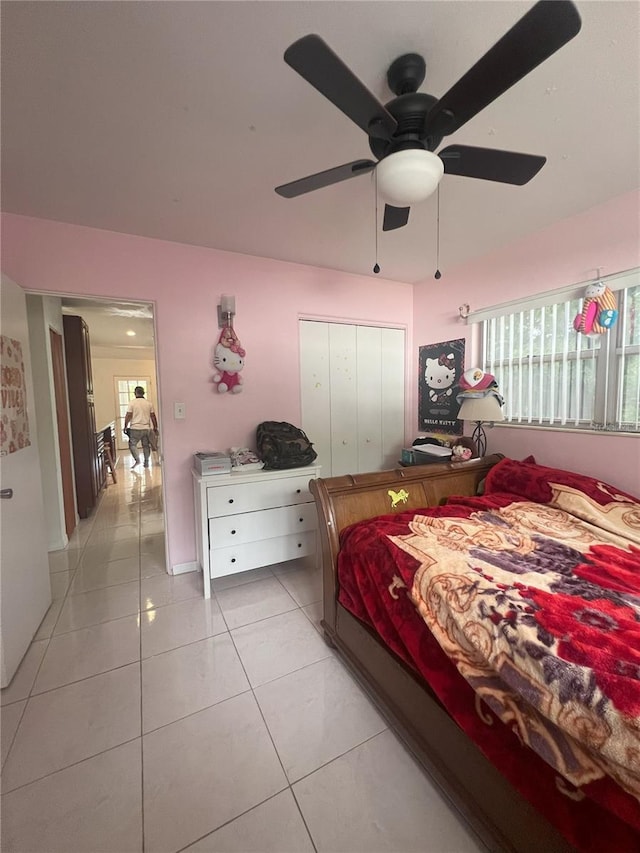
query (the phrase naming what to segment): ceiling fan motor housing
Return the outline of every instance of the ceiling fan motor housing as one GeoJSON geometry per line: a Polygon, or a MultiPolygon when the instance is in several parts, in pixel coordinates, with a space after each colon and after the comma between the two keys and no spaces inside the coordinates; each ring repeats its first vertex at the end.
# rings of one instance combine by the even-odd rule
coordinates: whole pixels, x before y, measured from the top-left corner
{"type": "Polygon", "coordinates": [[[396,97],[385,105],[386,110],[397,120],[398,126],[392,137],[387,140],[369,136],[369,142],[370,148],[375,157],[379,160],[394,152],[414,148],[433,151],[442,142],[442,136],[435,137],[422,135],[425,127],[425,117],[437,102],[437,98],[426,93],[413,92],[396,97]]]}

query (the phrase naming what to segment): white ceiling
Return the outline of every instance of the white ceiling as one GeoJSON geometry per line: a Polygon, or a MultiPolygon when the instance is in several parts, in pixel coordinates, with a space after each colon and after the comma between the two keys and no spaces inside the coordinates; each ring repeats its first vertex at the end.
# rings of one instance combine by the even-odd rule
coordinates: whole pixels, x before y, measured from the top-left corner
{"type": "Polygon", "coordinates": [[[62,314],[80,315],[85,321],[89,329],[92,356],[106,358],[155,359],[153,308],[151,304],[128,302],[116,302],[112,300],[62,297],[62,314]],[[136,332],[132,337],[126,332],[136,332]]]}
{"type": "MultiPolygon", "coordinates": [[[[533,4],[509,0],[353,2],[106,2],[6,2],[2,4],[2,204],[6,211],[370,275],[374,260],[374,198],[371,177],[363,176],[289,201],[274,194],[274,186],[370,154],[366,135],[283,62],[282,53],[291,42],[308,32],[318,32],[383,103],[392,97],[384,82],[387,66],[400,54],[419,51],[427,61],[427,78],[421,89],[440,97],[533,4]]],[[[640,52],[638,2],[579,2],[583,26],[577,37],[445,141],[494,147],[546,155],[549,162],[527,187],[515,187],[445,175],[441,188],[441,269],[446,269],[639,186],[640,52]]],[[[435,267],[435,200],[414,207],[408,227],[379,235],[379,260],[384,277],[413,282],[432,274],[435,267]]]]}

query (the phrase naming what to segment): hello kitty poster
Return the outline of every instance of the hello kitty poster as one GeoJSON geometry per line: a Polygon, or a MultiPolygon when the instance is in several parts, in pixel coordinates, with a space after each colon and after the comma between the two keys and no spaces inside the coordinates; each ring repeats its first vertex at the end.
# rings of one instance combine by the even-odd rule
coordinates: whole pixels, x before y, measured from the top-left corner
{"type": "Polygon", "coordinates": [[[459,405],[456,401],[456,392],[459,380],[464,370],[465,339],[458,339],[419,347],[419,370],[418,429],[423,432],[458,436],[463,434],[463,422],[457,419],[459,405]]]}

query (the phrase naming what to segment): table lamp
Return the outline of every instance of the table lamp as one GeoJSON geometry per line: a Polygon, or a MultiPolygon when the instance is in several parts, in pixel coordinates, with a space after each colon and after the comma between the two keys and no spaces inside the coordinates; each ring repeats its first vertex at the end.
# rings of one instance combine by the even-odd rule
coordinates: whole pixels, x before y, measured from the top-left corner
{"type": "Polygon", "coordinates": [[[459,397],[461,404],[457,417],[461,420],[474,422],[476,425],[471,437],[477,445],[479,456],[483,457],[486,453],[487,439],[483,423],[488,423],[492,426],[496,422],[505,420],[499,398],[494,393],[488,393],[483,396],[467,396],[463,393],[459,397]]]}

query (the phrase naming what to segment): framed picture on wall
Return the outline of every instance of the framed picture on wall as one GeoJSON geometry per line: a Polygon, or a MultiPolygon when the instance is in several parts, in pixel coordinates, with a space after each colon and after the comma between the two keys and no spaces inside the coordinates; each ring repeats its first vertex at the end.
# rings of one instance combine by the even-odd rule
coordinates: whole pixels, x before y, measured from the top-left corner
{"type": "Polygon", "coordinates": [[[1,395],[0,418],[0,456],[7,455],[31,446],[27,408],[25,373],[21,342],[2,335],[0,341],[1,395]]]}
{"type": "Polygon", "coordinates": [[[457,419],[459,408],[456,398],[458,384],[464,368],[465,339],[457,339],[419,347],[418,398],[418,427],[419,431],[458,436],[463,434],[463,422],[457,419]]]}

